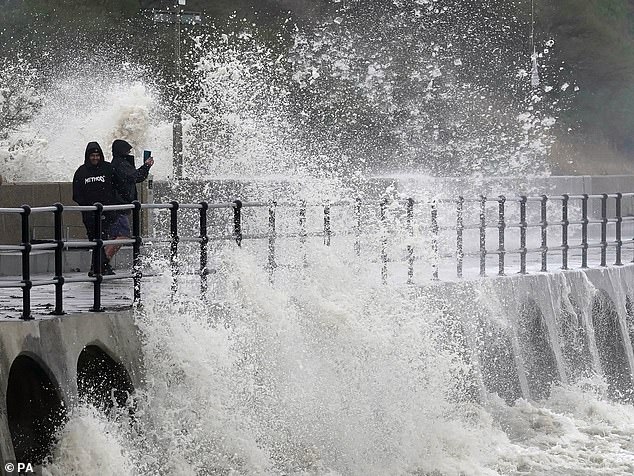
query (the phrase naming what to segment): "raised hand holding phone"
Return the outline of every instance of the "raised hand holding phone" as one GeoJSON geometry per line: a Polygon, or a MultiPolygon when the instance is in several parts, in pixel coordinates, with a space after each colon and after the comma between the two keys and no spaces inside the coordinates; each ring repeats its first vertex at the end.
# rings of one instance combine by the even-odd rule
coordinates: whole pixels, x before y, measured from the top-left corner
{"type": "Polygon", "coordinates": [[[151,166],[154,164],[154,160],[152,156],[152,154],[150,150],[144,150],[143,156],[144,164],[151,166]]]}

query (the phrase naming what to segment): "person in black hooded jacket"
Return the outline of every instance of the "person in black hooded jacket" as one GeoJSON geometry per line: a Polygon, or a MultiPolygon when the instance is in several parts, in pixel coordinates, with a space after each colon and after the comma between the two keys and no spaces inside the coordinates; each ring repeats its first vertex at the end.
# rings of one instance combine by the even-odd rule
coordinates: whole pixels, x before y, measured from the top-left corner
{"type": "MultiPolygon", "coordinates": [[[[98,202],[104,205],[113,205],[123,203],[117,192],[117,178],[111,164],[105,161],[103,152],[98,142],[89,142],[86,147],[84,163],[75,172],[73,180],[73,200],[80,205],[87,206],[98,202]]],[[[95,212],[82,212],[82,220],[86,228],[88,238],[92,240],[96,238],[95,233],[95,212]]],[[[111,225],[116,217],[116,212],[103,212],[102,221],[102,239],[106,239],[111,225]]],[[[102,274],[114,274],[104,252],[102,256],[102,274]]],[[[94,273],[91,265],[90,276],[94,273]]]]}
{"type": "Polygon", "coordinates": [[[135,167],[134,156],[129,154],[133,148],[126,140],[116,139],[112,145],[112,157],[113,155],[112,165],[119,180],[120,188],[118,191],[125,203],[130,203],[138,198],[136,184],[144,181],[148,176],[150,168],[154,163],[153,157],[148,158],[138,169],[135,167]]]}
{"type": "MultiPolygon", "coordinates": [[[[112,145],[112,164],[116,178],[117,188],[117,192],[123,201],[123,203],[130,203],[138,199],[136,184],[144,181],[148,176],[150,168],[154,163],[153,157],[148,158],[140,168],[135,168],[134,156],[130,154],[132,147],[126,140],[116,139],[112,145]]],[[[130,237],[129,211],[122,211],[116,218],[110,231],[113,239],[125,239],[130,237]]],[[[111,259],[121,247],[120,245],[110,245],[106,247],[106,255],[108,259],[111,259]]]]}

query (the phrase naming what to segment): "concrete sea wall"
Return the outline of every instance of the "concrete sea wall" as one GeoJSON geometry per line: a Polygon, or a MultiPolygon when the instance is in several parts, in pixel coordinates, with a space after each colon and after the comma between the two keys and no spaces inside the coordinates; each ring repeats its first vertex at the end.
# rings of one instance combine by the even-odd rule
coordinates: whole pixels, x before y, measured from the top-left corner
{"type": "Polygon", "coordinates": [[[80,397],[87,398],[98,407],[112,406],[111,393],[112,388],[118,404],[123,404],[134,389],[142,386],[143,378],[139,336],[133,321],[132,309],[117,312],[79,313],[28,321],[16,320],[0,320],[0,462],[3,468],[7,462],[39,464],[50,450],[54,431],[80,397]]]}

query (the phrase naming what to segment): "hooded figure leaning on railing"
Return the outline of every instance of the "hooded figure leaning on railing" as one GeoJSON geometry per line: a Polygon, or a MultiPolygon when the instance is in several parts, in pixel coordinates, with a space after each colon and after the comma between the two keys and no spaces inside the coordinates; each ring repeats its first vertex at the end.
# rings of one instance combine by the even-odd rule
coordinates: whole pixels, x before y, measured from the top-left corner
{"type": "MultiPolygon", "coordinates": [[[[97,202],[106,205],[115,205],[123,203],[117,191],[117,180],[112,165],[105,161],[103,152],[98,142],[89,142],[86,147],[84,164],[80,166],[74,174],[73,183],[73,200],[78,204],[84,206],[92,205],[97,202]]],[[[95,212],[82,212],[82,219],[87,231],[87,235],[90,240],[96,239],[95,232],[95,212]]],[[[101,239],[107,239],[109,230],[116,217],[116,212],[108,211],[102,214],[101,239]]],[[[101,257],[102,267],[101,274],[108,275],[114,274],[103,248],[101,257]]],[[[92,263],[88,276],[95,275],[92,263]]]]}

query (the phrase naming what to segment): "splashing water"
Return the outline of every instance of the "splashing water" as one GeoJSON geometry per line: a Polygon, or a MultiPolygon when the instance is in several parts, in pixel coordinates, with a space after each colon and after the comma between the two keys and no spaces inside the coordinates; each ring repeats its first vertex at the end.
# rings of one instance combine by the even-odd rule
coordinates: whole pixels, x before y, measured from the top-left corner
{"type": "MultiPolygon", "coordinates": [[[[447,336],[461,333],[445,313],[453,298],[438,287],[419,292],[395,285],[380,286],[369,264],[334,249],[311,248],[311,266],[280,273],[273,283],[257,263],[257,253],[245,243],[242,249],[219,250],[208,302],[199,301],[183,288],[174,301],[168,299],[170,282],[166,275],[147,287],[144,310],[135,317],[142,334],[147,383],[137,391],[137,407],[133,422],[122,414],[112,420],[81,406],[63,429],[51,463],[44,469],[51,474],[281,474],[328,475],[403,474],[421,475],[496,474],[627,474],[633,471],[631,439],[634,409],[604,400],[604,382],[584,381],[555,387],[547,399],[509,404],[493,394],[479,400],[464,381],[475,372],[460,346],[447,336]]],[[[196,92],[184,113],[189,176],[294,178],[298,186],[289,189],[307,199],[346,196],[350,180],[372,172],[399,170],[467,175],[497,173],[547,172],[546,154],[559,105],[548,93],[561,90],[547,69],[547,51],[539,59],[545,70],[543,91],[526,91],[525,66],[513,42],[504,43],[519,26],[510,14],[486,24],[476,10],[470,21],[461,20],[468,6],[442,7],[434,0],[388,2],[387,7],[341,14],[315,28],[296,29],[291,44],[266,45],[251,27],[232,34],[218,32],[198,39],[194,53],[198,65],[189,85],[196,92]],[[496,30],[500,36],[482,34],[478,27],[496,30]],[[475,64],[488,63],[474,74],[475,64]]],[[[12,178],[68,180],[82,159],[85,142],[96,139],[106,146],[113,137],[127,137],[138,149],[151,148],[160,159],[154,170],[159,177],[169,177],[171,127],[161,119],[161,100],[151,86],[138,80],[88,79],[85,73],[58,81],[44,99],[40,113],[19,133],[10,137],[5,156],[12,178]]]]}
{"type": "MultiPolygon", "coordinates": [[[[182,83],[186,177],[241,177],[354,178],[367,173],[405,171],[435,175],[448,175],[548,173],[547,155],[557,117],[565,102],[564,90],[555,86],[562,82],[549,67],[548,60],[554,44],[549,40],[540,55],[544,88],[531,90],[525,76],[528,62],[520,35],[523,25],[515,5],[493,12],[490,4],[477,9],[456,1],[442,7],[436,2],[400,1],[377,7],[345,9],[332,20],[293,30],[289,22],[285,31],[272,39],[252,24],[235,20],[230,34],[219,29],[192,39],[193,45],[187,57],[195,66],[182,83]]],[[[143,79],[145,69],[127,64],[123,72],[103,66],[95,76],[92,62],[72,73],[63,75],[45,96],[43,108],[24,132],[8,144],[17,165],[11,174],[17,179],[44,179],[45,173],[27,163],[44,155],[52,165],[48,172],[55,179],[69,176],[68,151],[78,158],[82,143],[92,140],[107,142],[118,136],[157,152],[157,178],[169,177],[171,130],[160,103],[166,103],[143,79]]]]}
{"type": "MultiPolygon", "coordinates": [[[[99,467],[109,474],[302,474],[306,475],[421,474],[456,475],[463,474],[628,474],[634,467],[630,434],[634,429],[634,408],[606,401],[604,382],[585,378],[572,385],[555,386],[548,398],[538,401],[518,400],[511,406],[493,394],[483,402],[470,398],[464,384],[471,367],[462,357],[446,313],[449,296],[439,297],[434,290],[420,293],[368,282],[366,264],[343,258],[329,249],[311,249],[311,268],[280,273],[272,285],[246,243],[244,249],[229,248],[220,254],[220,267],[211,285],[208,304],[197,300],[184,285],[174,301],[168,300],[169,276],[147,287],[146,308],[136,318],[143,335],[143,350],[147,374],[146,386],[138,391],[134,423],[120,416],[115,422],[81,408],[62,431],[53,462],[46,469],[53,474],[79,474],[99,467]],[[77,451],[77,438],[88,446],[77,451]]],[[[494,294],[488,294],[487,308],[496,306],[494,294]]]]}
{"type": "MultiPolygon", "coordinates": [[[[111,142],[117,138],[124,138],[134,145],[137,151],[141,151],[145,148],[154,150],[157,157],[171,157],[171,141],[167,140],[166,130],[171,131],[171,125],[161,122],[160,109],[156,95],[148,85],[134,78],[125,67],[117,73],[88,63],[64,75],[50,87],[42,98],[37,114],[24,126],[0,142],[0,157],[4,159],[2,174],[11,181],[71,181],[76,168],[83,163],[85,146],[89,141],[96,141],[100,143],[108,159],[111,142]]],[[[157,161],[156,173],[166,177],[171,171],[171,160],[157,161]]]]}

